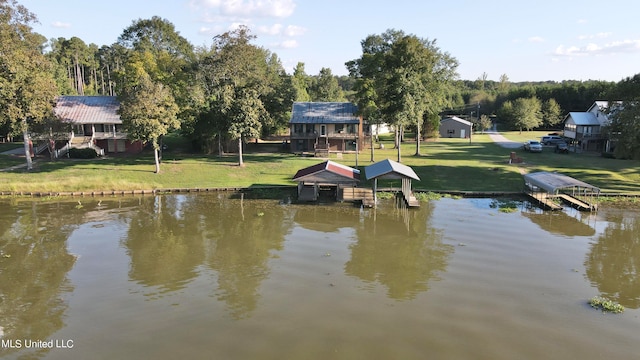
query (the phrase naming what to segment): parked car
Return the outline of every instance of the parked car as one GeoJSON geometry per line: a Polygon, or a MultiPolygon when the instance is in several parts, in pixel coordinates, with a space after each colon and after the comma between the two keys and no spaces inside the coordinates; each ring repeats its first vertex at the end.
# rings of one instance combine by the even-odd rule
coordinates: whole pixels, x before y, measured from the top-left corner
{"type": "Polygon", "coordinates": [[[559,153],[568,153],[569,151],[567,143],[563,142],[558,142],[555,147],[554,152],[559,153]]]}
{"type": "Polygon", "coordinates": [[[525,150],[531,152],[542,152],[542,146],[540,142],[535,140],[529,140],[525,142],[523,147],[524,149],[525,150]]]}
{"type": "Polygon", "coordinates": [[[563,137],[556,135],[550,135],[546,136],[543,136],[541,139],[541,143],[544,145],[550,145],[562,142],[566,142],[565,141],[563,138],[563,137]]]}

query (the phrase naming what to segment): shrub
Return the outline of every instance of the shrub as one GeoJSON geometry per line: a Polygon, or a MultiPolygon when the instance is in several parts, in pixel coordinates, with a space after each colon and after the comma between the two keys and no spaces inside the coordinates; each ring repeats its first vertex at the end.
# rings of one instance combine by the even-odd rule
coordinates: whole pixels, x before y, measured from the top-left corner
{"type": "Polygon", "coordinates": [[[98,155],[96,151],[94,149],[90,148],[71,148],[69,151],[69,156],[70,158],[81,159],[92,159],[97,157],[98,155]]]}

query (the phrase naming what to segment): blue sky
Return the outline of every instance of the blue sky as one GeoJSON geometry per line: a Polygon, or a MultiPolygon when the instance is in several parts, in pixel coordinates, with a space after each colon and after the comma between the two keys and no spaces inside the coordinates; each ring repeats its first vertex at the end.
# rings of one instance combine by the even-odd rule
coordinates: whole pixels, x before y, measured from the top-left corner
{"type": "Polygon", "coordinates": [[[279,55],[287,71],[291,72],[297,62],[304,62],[306,73],[316,75],[322,67],[329,67],[335,75],[348,74],[343,63],[361,56],[360,42],[371,34],[380,34],[391,28],[436,41],[441,50],[449,53],[459,61],[458,73],[461,79],[474,80],[486,73],[489,80],[497,80],[505,73],[510,81],[583,80],[599,80],[616,81],[640,73],[640,24],[637,19],[640,9],[640,2],[636,0],[610,0],[606,2],[591,0],[543,0],[531,1],[509,0],[457,0],[435,1],[397,0],[392,1],[372,0],[365,1],[353,0],[117,0],[104,1],[55,0],[17,0],[38,16],[40,23],[34,26],[34,30],[49,38],[77,36],[87,43],[94,43],[100,46],[113,44],[125,28],[138,19],[147,19],[157,15],[173,23],[177,31],[194,45],[210,45],[214,36],[244,24],[258,37],[254,43],[279,55]]]}

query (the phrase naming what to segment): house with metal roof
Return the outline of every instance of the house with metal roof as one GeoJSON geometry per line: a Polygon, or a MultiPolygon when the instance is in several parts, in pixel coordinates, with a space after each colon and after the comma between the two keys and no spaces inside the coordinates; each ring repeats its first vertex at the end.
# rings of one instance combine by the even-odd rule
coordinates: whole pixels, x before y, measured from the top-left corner
{"type": "Polygon", "coordinates": [[[316,155],[326,155],[330,152],[338,152],[359,151],[365,143],[362,117],[358,113],[357,105],[347,102],[294,102],[292,109],[292,113],[290,121],[290,148],[292,152],[297,153],[312,152],[316,155]]]}
{"type": "Polygon", "coordinates": [[[440,137],[445,138],[468,138],[471,134],[473,126],[473,123],[455,116],[441,119],[439,129],[440,137]]]}
{"type": "Polygon", "coordinates": [[[132,152],[138,152],[142,150],[142,143],[128,140],[122,124],[118,111],[120,104],[116,97],[112,96],[61,96],[56,99],[54,112],[60,120],[72,124],[72,130],[68,137],[68,147],[75,148],[92,147],[100,154],[109,153],[132,152]]]}
{"type": "Polygon", "coordinates": [[[606,101],[597,101],[585,112],[569,112],[564,120],[564,136],[569,139],[576,146],[583,150],[588,150],[593,151],[602,150],[606,140],[602,133],[602,127],[608,123],[608,118],[606,112],[610,104],[606,101]]]}

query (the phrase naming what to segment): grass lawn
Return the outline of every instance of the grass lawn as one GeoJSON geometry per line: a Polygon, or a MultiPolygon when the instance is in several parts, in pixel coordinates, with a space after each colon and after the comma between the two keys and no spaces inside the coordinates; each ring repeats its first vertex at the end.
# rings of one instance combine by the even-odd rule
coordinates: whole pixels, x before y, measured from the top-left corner
{"type": "Polygon", "coordinates": [[[18,148],[23,148],[23,143],[19,142],[12,142],[10,143],[0,143],[0,153],[18,148]]]}
{"type": "MultiPolygon", "coordinates": [[[[75,160],[63,159],[51,162],[43,158],[37,162],[35,170],[28,174],[24,169],[8,172],[0,172],[0,191],[30,191],[34,192],[136,190],[171,188],[200,188],[245,187],[269,185],[296,185],[290,180],[297,170],[320,162],[324,159],[270,152],[278,147],[267,143],[268,148],[262,150],[261,145],[251,145],[244,158],[246,167],[237,166],[237,155],[221,157],[189,154],[182,153],[180,148],[171,146],[164,156],[160,174],[155,174],[152,154],[148,153],[126,157],[112,157],[90,160],[75,160]]],[[[415,144],[409,141],[402,144],[402,163],[413,168],[422,181],[412,183],[415,189],[439,191],[521,191],[523,187],[521,171],[558,171],[600,187],[606,192],[640,192],[640,161],[608,159],[592,154],[555,154],[549,148],[538,154],[527,153],[522,150],[515,150],[526,162],[518,166],[508,164],[510,151],[493,143],[487,135],[474,135],[471,143],[465,139],[442,139],[422,143],[420,156],[415,156],[415,144]]],[[[374,161],[388,159],[397,160],[397,153],[390,138],[383,138],[384,149],[374,149],[374,161]]],[[[358,154],[358,167],[362,170],[370,164],[371,154],[368,148],[358,154]]],[[[355,166],[356,154],[343,154],[341,160],[333,153],[331,159],[349,166],[355,166]]],[[[0,168],[24,160],[0,157],[0,168]]],[[[400,181],[390,182],[379,181],[379,187],[400,186],[400,181]]],[[[363,180],[364,187],[371,185],[363,180]]]]}

